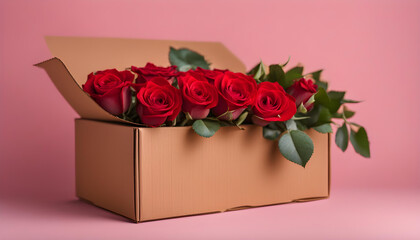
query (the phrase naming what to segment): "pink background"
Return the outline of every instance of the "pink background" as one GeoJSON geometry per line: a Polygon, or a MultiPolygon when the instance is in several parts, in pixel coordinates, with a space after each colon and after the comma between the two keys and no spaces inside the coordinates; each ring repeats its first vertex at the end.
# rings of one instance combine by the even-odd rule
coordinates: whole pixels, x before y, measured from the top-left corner
{"type": "Polygon", "coordinates": [[[227,0],[200,1],[196,0],[164,1],[94,0],[44,1],[0,0],[0,7],[0,199],[0,238],[5,239],[100,239],[136,236],[148,239],[215,239],[219,238],[240,239],[303,239],[307,238],[318,239],[387,239],[420,239],[420,230],[414,228],[420,226],[420,191],[420,149],[418,144],[420,113],[418,106],[420,83],[418,79],[420,59],[420,1],[343,1],[321,0],[276,1],[260,0],[231,1],[227,0]],[[332,199],[312,203],[283,205],[242,211],[152,222],[138,225],[127,223],[124,219],[76,200],[74,192],[74,129],[73,120],[77,115],[59,94],[45,73],[31,65],[51,57],[43,39],[44,35],[110,37],[218,41],[222,42],[250,68],[261,58],[266,64],[282,62],[292,55],[291,65],[302,62],[308,71],[325,68],[324,78],[330,81],[331,89],[348,90],[348,98],[364,100],[361,104],[351,106],[357,113],[353,120],[366,127],[371,143],[371,159],[365,159],[354,153],[351,145],[344,155],[334,144],[332,148],[332,199]]]}

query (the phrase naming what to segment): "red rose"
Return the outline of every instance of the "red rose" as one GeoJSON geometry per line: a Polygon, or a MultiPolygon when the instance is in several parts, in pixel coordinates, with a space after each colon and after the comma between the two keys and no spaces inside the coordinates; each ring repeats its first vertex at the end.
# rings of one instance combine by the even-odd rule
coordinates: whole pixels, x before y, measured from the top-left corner
{"type": "Polygon", "coordinates": [[[178,83],[181,90],[182,95],[183,99],[183,104],[182,111],[190,114],[193,119],[203,119],[207,117],[210,111],[210,109],[216,106],[218,102],[218,95],[217,91],[214,86],[210,84],[204,76],[191,70],[187,72],[182,74],[178,78],[178,83]]]}
{"type": "Polygon", "coordinates": [[[257,86],[256,82],[252,76],[248,76],[241,73],[235,73],[228,71],[221,76],[217,77],[214,84],[218,92],[219,96],[219,102],[217,106],[213,109],[213,113],[221,119],[226,120],[233,120],[239,117],[239,116],[248,106],[253,105],[255,99],[257,86]],[[228,115],[227,112],[231,112],[228,115]]]}
{"type": "Polygon", "coordinates": [[[195,71],[201,74],[207,79],[209,83],[214,84],[215,79],[220,76],[224,74],[227,70],[223,70],[217,69],[209,70],[198,67],[197,68],[195,71]]]}
{"type": "Polygon", "coordinates": [[[257,125],[263,126],[267,125],[270,121],[286,121],[292,118],[297,111],[294,98],[285,92],[285,90],[276,82],[263,82],[258,85],[256,101],[252,109],[253,114],[252,119],[253,123],[257,125]]]}
{"type": "Polygon", "coordinates": [[[291,95],[296,99],[296,105],[297,107],[303,103],[304,107],[309,111],[313,108],[314,103],[312,102],[308,102],[308,101],[317,91],[318,86],[310,79],[301,78],[299,81],[294,82],[294,84],[287,89],[287,92],[291,95]]]}
{"type": "Polygon", "coordinates": [[[166,79],[171,85],[175,77],[177,77],[179,73],[178,74],[177,68],[176,66],[164,67],[158,67],[151,63],[147,63],[145,67],[141,68],[138,68],[134,66],[131,67],[131,71],[135,72],[138,76],[135,82],[138,83],[144,83],[150,80],[151,78],[156,77],[162,77],[166,79]]]}
{"type": "Polygon", "coordinates": [[[166,121],[173,121],[181,111],[182,103],[182,99],[181,95],[180,90],[172,86],[165,78],[161,77],[156,77],[149,80],[141,86],[137,95],[138,102],[137,111],[140,118],[143,123],[149,126],[155,127],[162,125],[166,121]]]}
{"type": "Polygon", "coordinates": [[[84,91],[88,93],[101,107],[110,113],[114,115],[120,115],[128,110],[131,102],[130,84],[134,81],[134,75],[129,71],[118,71],[115,69],[111,69],[109,70],[99,71],[94,74],[94,73],[89,74],[88,77],[87,82],[82,86],[84,91]]]}

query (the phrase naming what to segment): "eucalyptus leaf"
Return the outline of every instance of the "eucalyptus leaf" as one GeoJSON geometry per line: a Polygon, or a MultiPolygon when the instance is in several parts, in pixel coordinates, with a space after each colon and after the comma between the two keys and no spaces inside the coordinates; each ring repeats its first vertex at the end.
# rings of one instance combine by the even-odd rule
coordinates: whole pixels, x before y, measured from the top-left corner
{"type": "Polygon", "coordinates": [[[210,69],[210,64],[206,61],[204,57],[198,53],[189,49],[184,48],[176,49],[172,47],[170,47],[169,58],[171,65],[175,65],[177,66],[179,71],[183,71],[183,72],[200,67],[204,69],[210,69]]]}
{"type": "Polygon", "coordinates": [[[364,128],[362,127],[360,127],[357,132],[356,132],[352,130],[351,129],[350,140],[354,148],[354,150],[362,156],[367,157],[365,158],[370,158],[370,145],[367,134],[364,128]]]}
{"type": "Polygon", "coordinates": [[[331,133],[333,132],[332,128],[330,124],[324,124],[314,127],[314,131],[315,130],[321,133],[331,133]]]}
{"type": "Polygon", "coordinates": [[[307,163],[310,159],[312,155],[314,150],[314,146],[312,140],[308,135],[303,132],[299,130],[291,130],[282,135],[280,139],[278,144],[280,151],[285,158],[295,163],[305,167],[307,163]]]}
{"type": "Polygon", "coordinates": [[[192,127],[197,134],[203,137],[209,138],[210,137],[214,135],[221,126],[219,122],[218,121],[206,120],[197,120],[193,123],[192,127]]]}
{"type": "Polygon", "coordinates": [[[345,122],[344,122],[342,126],[339,128],[337,130],[335,137],[335,142],[338,147],[344,152],[347,148],[348,147],[348,143],[349,139],[347,126],[345,122]]]}

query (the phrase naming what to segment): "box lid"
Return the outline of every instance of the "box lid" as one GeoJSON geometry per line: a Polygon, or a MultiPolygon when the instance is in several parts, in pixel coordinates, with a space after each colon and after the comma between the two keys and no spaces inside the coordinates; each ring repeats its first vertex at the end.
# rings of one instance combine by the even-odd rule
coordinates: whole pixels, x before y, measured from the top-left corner
{"type": "Polygon", "coordinates": [[[82,118],[126,123],[130,122],[121,119],[110,114],[101,108],[88,94],[83,91],[81,87],[86,81],[89,73],[110,68],[115,68],[122,70],[133,65],[136,66],[144,66],[147,62],[151,62],[159,66],[169,66],[168,54],[170,46],[177,48],[187,48],[196,51],[205,56],[207,61],[211,62],[211,67],[216,68],[227,69],[238,72],[245,72],[245,65],[222,44],[217,42],[203,42],[160,40],[105,38],[67,37],[49,36],[45,38],[49,49],[54,58],[48,60],[34,65],[45,69],[51,79],[57,88],[67,101],[82,118]]]}

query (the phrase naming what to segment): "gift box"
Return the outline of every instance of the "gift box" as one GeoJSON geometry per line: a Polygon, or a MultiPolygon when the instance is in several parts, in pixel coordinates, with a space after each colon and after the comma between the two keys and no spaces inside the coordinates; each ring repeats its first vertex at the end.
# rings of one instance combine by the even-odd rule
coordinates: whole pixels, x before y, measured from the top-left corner
{"type": "Polygon", "coordinates": [[[243,125],[243,130],[233,126],[222,127],[212,138],[204,138],[196,135],[190,126],[153,128],[143,127],[116,117],[104,110],[80,88],[85,82],[88,74],[99,69],[115,68],[120,69],[134,65],[145,65],[148,61],[163,66],[169,66],[169,61],[167,55],[170,47],[185,47],[201,53],[211,62],[213,67],[245,73],[245,65],[219,42],[199,42],[102,38],[46,37],[47,44],[54,58],[35,65],[44,69],[62,95],[81,117],[75,120],[76,160],[76,193],[79,198],[138,222],[175,217],[219,212],[291,202],[301,202],[328,198],[330,190],[330,134],[324,134],[311,130],[305,131],[314,141],[314,153],[305,168],[285,159],[278,150],[277,143],[263,138],[261,127],[253,125],[243,125]]]}

